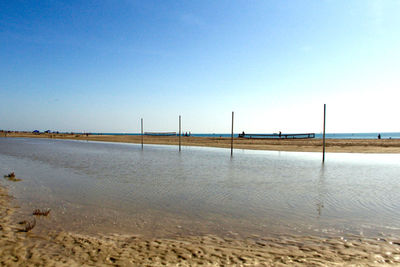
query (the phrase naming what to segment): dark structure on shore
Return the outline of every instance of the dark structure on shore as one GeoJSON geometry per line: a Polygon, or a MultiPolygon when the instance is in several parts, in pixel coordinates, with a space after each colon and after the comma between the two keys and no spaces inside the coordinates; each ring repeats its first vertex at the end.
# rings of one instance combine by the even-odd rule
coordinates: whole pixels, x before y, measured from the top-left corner
{"type": "Polygon", "coordinates": [[[311,133],[291,134],[281,134],[283,133],[275,134],[245,134],[244,132],[238,135],[239,138],[258,139],[302,139],[315,138],[315,133],[311,133]]]}

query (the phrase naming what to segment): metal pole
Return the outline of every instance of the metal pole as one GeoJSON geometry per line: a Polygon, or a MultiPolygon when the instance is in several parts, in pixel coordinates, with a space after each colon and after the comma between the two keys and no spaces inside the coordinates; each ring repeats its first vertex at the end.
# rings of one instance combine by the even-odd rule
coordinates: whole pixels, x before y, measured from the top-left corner
{"type": "Polygon", "coordinates": [[[179,115],[179,151],[181,151],[181,115],[179,115]]]}
{"type": "Polygon", "coordinates": [[[323,157],[322,161],[324,164],[325,158],[325,133],[326,117],[326,104],[324,104],[324,114],[323,129],[323,157]]]}
{"type": "Polygon", "coordinates": [[[141,145],[143,151],[143,118],[141,118],[141,145]]]}
{"type": "Polygon", "coordinates": [[[232,110],[232,121],[231,136],[231,158],[233,155],[233,137],[234,121],[234,113],[232,110]]]}

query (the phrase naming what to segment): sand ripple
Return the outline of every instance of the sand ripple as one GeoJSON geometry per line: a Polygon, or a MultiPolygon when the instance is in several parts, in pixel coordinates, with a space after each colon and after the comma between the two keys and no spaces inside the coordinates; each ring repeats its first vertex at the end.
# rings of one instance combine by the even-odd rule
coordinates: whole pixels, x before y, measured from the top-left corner
{"type": "Polygon", "coordinates": [[[265,237],[255,236],[245,239],[223,238],[212,235],[179,237],[174,239],[150,239],[135,235],[118,235],[114,234],[88,235],[66,232],[52,232],[45,235],[35,234],[35,229],[28,233],[21,233],[17,231],[18,225],[12,221],[11,216],[15,209],[10,207],[10,198],[4,188],[0,187],[0,266],[101,266],[109,265],[130,266],[195,266],[199,265],[214,266],[277,266],[282,265],[305,266],[359,266],[396,265],[400,264],[400,240],[393,238],[368,239],[355,236],[344,238],[340,237],[322,238],[307,236],[288,236],[265,237]]]}

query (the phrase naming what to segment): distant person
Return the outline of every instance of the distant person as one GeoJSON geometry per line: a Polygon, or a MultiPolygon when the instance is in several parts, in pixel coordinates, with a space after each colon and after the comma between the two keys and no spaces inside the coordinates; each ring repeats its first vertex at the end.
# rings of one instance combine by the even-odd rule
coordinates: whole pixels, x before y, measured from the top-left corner
{"type": "Polygon", "coordinates": [[[378,135],[378,139],[381,139],[381,135],[379,133],[378,135]]]}
{"type": "Polygon", "coordinates": [[[279,138],[281,138],[282,134],[281,135],[281,131],[279,131],[279,138]]]}

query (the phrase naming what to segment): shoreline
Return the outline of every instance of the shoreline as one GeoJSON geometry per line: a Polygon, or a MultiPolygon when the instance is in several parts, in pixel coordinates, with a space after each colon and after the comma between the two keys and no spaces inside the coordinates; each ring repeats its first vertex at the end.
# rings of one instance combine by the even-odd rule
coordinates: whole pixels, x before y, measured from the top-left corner
{"type": "MultiPolygon", "coordinates": [[[[320,266],[333,265],[337,266],[360,265],[373,266],[385,264],[400,264],[400,241],[392,237],[378,238],[368,238],[357,236],[326,237],[286,235],[261,237],[257,236],[245,239],[224,238],[213,235],[195,236],[185,236],[174,238],[145,238],[135,233],[125,235],[109,233],[100,233],[96,235],[92,235],[61,231],[44,232],[34,228],[29,232],[17,232],[21,227],[17,223],[17,218],[13,214],[18,212],[18,208],[1,181],[0,186],[0,247],[0,262],[2,266],[29,265],[73,266],[92,265],[150,266],[193,266],[204,265],[223,266],[227,265],[244,266],[268,266],[275,265],[320,266]]],[[[40,217],[35,220],[40,226],[40,217]]]]}
{"type": "MultiPolygon", "coordinates": [[[[254,139],[234,138],[234,149],[266,150],[273,151],[310,152],[322,152],[322,139],[254,139]]],[[[326,139],[326,152],[331,153],[400,153],[400,139],[326,139]]],[[[6,138],[12,137],[35,138],[64,139],[73,140],[95,141],[116,142],[141,144],[141,136],[125,135],[96,135],[68,134],[44,134],[22,133],[7,133],[6,138]]],[[[181,137],[181,146],[194,146],[207,147],[230,148],[231,138],[223,137],[183,137],[181,137]]],[[[176,136],[143,136],[144,145],[148,144],[163,145],[173,145],[177,146],[179,143],[179,138],[176,136]]],[[[5,137],[3,134],[1,137],[5,137]]]]}

